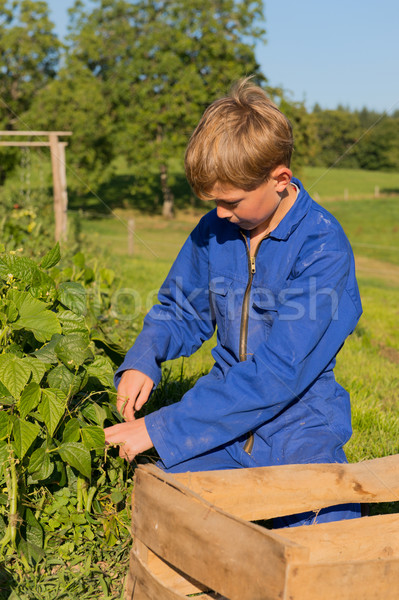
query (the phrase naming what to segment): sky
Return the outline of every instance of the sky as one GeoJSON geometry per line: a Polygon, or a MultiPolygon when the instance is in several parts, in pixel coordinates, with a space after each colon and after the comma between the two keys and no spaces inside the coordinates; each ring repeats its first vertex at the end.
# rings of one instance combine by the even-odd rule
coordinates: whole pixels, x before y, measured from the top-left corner
{"type": "MultiPolygon", "coordinates": [[[[256,57],[271,86],[279,86],[290,93],[290,99],[304,102],[310,110],[316,102],[323,108],[334,108],[340,104],[353,110],[365,107],[381,112],[399,110],[399,0],[337,0],[333,2],[324,0],[264,0],[266,43],[256,43],[256,57]]],[[[67,9],[73,5],[74,0],[47,0],[58,35],[66,35],[68,18],[67,9]]]]}

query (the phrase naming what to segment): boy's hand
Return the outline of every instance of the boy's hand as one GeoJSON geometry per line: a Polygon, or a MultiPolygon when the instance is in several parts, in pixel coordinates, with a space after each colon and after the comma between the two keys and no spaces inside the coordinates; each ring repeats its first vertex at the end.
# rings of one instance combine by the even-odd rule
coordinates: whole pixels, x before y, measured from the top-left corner
{"type": "Polygon", "coordinates": [[[132,461],[136,455],[150,449],[153,445],[152,441],[149,435],[146,427],[144,418],[139,419],[105,428],[105,444],[120,445],[119,455],[129,461],[132,461]]]}
{"type": "Polygon", "coordinates": [[[126,421],[132,421],[135,417],[134,415],[136,411],[140,410],[148,398],[153,388],[154,383],[150,377],[139,371],[135,370],[126,370],[122,375],[120,382],[117,389],[117,399],[116,406],[118,410],[122,415],[126,421]]]}

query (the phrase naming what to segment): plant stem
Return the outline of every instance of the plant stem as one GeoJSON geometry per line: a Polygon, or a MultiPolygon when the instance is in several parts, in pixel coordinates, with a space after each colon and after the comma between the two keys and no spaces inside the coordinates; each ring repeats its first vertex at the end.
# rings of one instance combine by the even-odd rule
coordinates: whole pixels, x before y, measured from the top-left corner
{"type": "Polygon", "coordinates": [[[78,513],[83,511],[84,503],[84,497],[86,489],[86,483],[85,478],[81,475],[79,473],[77,480],[77,509],[78,513]]]}
{"type": "Polygon", "coordinates": [[[86,512],[90,512],[92,507],[92,503],[95,495],[98,489],[102,486],[105,481],[106,476],[104,472],[99,478],[97,481],[95,486],[91,486],[89,489],[87,497],[86,506],[86,512]]]}
{"type": "Polygon", "coordinates": [[[13,446],[9,445],[9,460],[5,470],[5,474],[8,493],[9,510],[7,530],[1,542],[1,547],[3,548],[10,542],[12,549],[16,549],[16,541],[18,517],[18,483],[16,465],[16,460],[14,456],[13,446]]]}

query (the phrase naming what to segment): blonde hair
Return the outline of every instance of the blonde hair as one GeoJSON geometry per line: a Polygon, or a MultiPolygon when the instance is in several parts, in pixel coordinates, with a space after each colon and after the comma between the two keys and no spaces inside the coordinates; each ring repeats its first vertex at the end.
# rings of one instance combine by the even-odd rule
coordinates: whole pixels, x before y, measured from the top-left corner
{"type": "Polygon", "coordinates": [[[232,187],[251,191],[269,179],[271,172],[279,165],[290,166],[293,143],[292,129],[289,121],[261,88],[252,83],[249,77],[237,82],[232,88],[229,95],[213,102],[205,111],[191,137],[185,155],[185,167],[187,179],[197,196],[202,199],[212,199],[211,191],[216,184],[226,187],[232,187]]]}

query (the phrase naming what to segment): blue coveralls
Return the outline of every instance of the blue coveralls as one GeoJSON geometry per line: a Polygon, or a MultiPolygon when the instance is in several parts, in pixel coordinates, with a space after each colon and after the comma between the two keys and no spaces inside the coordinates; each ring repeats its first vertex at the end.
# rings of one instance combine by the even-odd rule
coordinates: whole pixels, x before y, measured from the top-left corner
{"type": "MultiPolygon", "coordinates": [[[[160,304],[154,306],[146,316],[143,329],[115,375],[116,386],[124,369],[136,369],[148,375],[157,385],[161,378],[161,362],[181,356],[189,356],[211,337],[217,325],[217,345],[212,351],[215,363],[209,374],[199,379],[178,403],[164,407],[144,417],[148,432],[161,459],[160,466],[170,472],[225,469],[299,463],[321,463],[346,462],[343,446],[352,434],[349,394],[334,380],[335,355],[355,327],[362,312],[351,247],[340,225],[331,214],[312,200],[298,179],[292,179],[300,190],[296,202],[273,232],[260,243],[254,260],[249,258],[249,237],[236,225],[217,217],[216,209],[207,213],[190,235],[175,261],[158,295],[160,304]],[[251,431],[254,443],[250,454],[243,449],[251,431]]],[[[361,516],[359,505],[344,505],[322,510],[317,516],[317,523],[361,516]]],[[[315,513],[307,513],[278,520],[277,526],[304,524],[312,521],[315,513]]]]}

